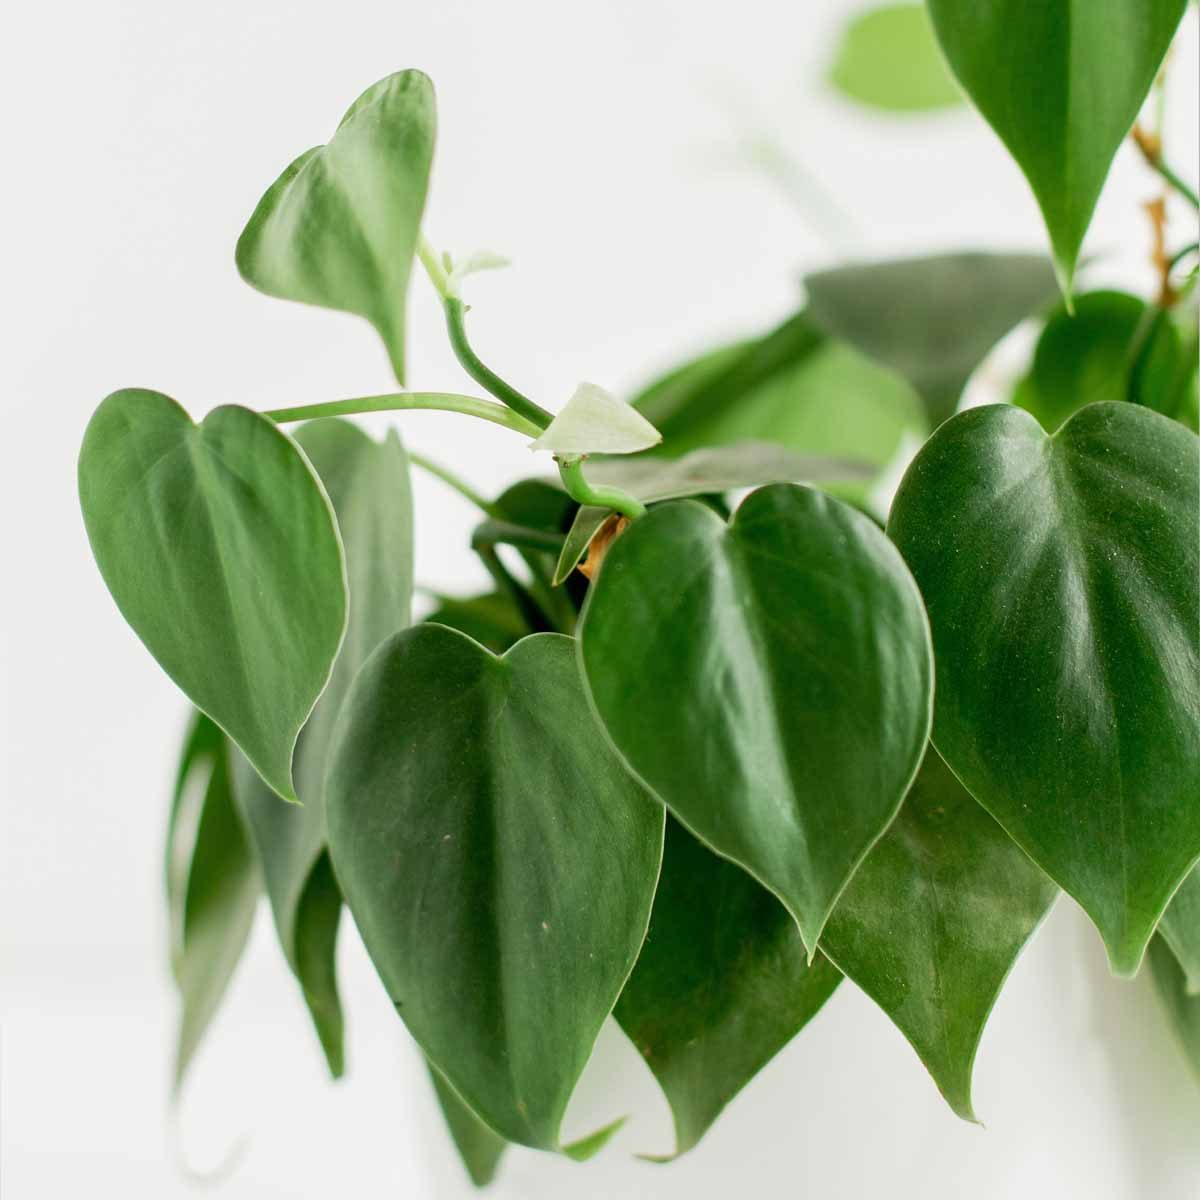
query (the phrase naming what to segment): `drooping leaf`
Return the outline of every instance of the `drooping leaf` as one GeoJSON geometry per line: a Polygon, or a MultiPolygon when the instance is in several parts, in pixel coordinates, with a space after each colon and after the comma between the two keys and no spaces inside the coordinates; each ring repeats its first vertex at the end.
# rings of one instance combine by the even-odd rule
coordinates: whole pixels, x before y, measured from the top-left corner
{"type": "Polygon", "coordinates": [[[565,1105],[633,964],[645,933],[662,850],[663,810],[628,777],[590,718],[569,639],[552,633],[525,638],[500,659],[456,631],[425,623],[392,638],[366,663],[345,703],[327,785],[330,842],[338,877],[369,952],[395,1006],[424,1051],[473,1110],[507,1140],[556,1150],[565,1105]]]}
{"type": "MultiPolygon", "coordinates": [[[[620,487],[645,503],[723,492],[777,482],[837,483],[868,480],[876,473],[870,464],[851,459],[800,454],[767,442],[746,441],[695,450],[677,459],[661,459],[650,455],[625,459],[600,459],[588,463],[587,474],[592,483],[620,487]]],[[[574,570],[609,513],[606,509],[585,505],[576,513],[554,573],[554,583],[560,583],[574,570]]]]}
{"type": "Polygon", "coordinates": [[[741,868],[715,855],[672,819],[668,820],[662,870],[645,944],[615,1010],[616,1019],[654,1073],[673,1109],[677,1156],[694,1147],[728,1103],[817,1012],[842,979],[838,971],[821,955],[810,966],[794,920],[783,906],[741,868]]]}
{"type": "Polygon", "coordinates": [[[1184,11],[1187,0],[1109,0],[1102,4],[1086,0],[927,0],[937,36],[956,77],[1020,166],[1034,193],[1047,226],[1063,290],[1069,295],[1080,247],[1115,154],[1128,133],[1157,74],[1184,11]]]}
{"type": "Polygon", "coordinates": [[[1039,337],[1030,370],[1013,391],[1013,402],[1033,414],[1048,432],[1055,432],[1072,414],[1091,402],[1127,400],[1130,396],[1134,351],[1147,316],[1147,305],[1135,296],[1113,290],[1083,294],[1075,300],[1073,314],[1062,305],[1051,317],[1039,337]]]}
{"type": "Polygon", "coordinates": [[[365,91],[348,110],[328,144],[311,149],[290,164],[260,200],[237,244],[237,269],[248,282],[266,294],[362,315],[373,324],[385,343],[397,381],[404,383],[406,295],[424,207],[435,138],[435,105],[431,82],[419,71],[407,70],[388,76],[365,91]]]}
{"type": "Polygon", "coordinates": [[[831,84],[845,96],[867,106],[897,113],[923,112],[957,106],[964,100],[938,47],[924,3],[890,3],[855,14],[845,26],[829,76],[831,84]]]}
{"type": "Polygon", "coordinates": [[[1158,926],[1158,932],[1171,948],[1186,976],[1187,989],[1190,994],[1200,994],[1200,866],[1189,874],[1173,897],[1158,926]]]}
{"type": "Polygon", "coordinates": [[[446,626],[464,633],[496,654],[502,654],[530,631],[525,625],[519,611],[509,597],[498,591],[465,598],[438,596],[438,606],[425,619],[429,622],[446,626]]]}
{"type": "Polygon", "coordinates": [[[1053,903],[1057,889],[963,787],[931,746],[898,817],[866,858],[838,902],[821,939],[821,947],[837,967],[874,999],[914,1046],[949,1105],[965,1120],[975,1121],[971,1097],[972,1068],[987,1018],[1019,953],[1053,903]]]}
{"type": "Polygon", "coordinates": [[[484,1124],[460,1098],[449,1084],[432,1064],[427,1064],[438,1101],[449,1131],[472,1183],[481,1189],[493,1180],[507,1144],[505,1140],[484,1124]]]}
{"type": "Polygon", "coordinates": [[[79,461],[79,489],[87,534],[103,577],[125,619],[180,689],[236,742],[268,784],[286,799],[294,799],[292,756],[297,736],[327,680],[343,635],[347,607],[342,550],[329,499],[296,444],[264,416],[236,406],[218,407],[196,426],[176,402],[157,392],[127,389],[110,395],[98,408],[85,433],[79,461]]]}
{"type": "MultiPolygon", "coordinates": [[[[632,402],[663,434],[663,446],[654,453],[675,458],[695,449],[751,440],[777,443],[800,453],[857,460],[880,468],[892,458],[907,433],[923,437],[926,427],[918,399],[904,381],[847,346],[829,338],[802,312],[770,333],[739,348],[718,351],[652,385],[632,402]]],[[[861,482],[846,491],[859,496],[868,484],[861,482]]]]}
{"type": "Polygon", "coordinates": [[[1051,262],[1040,256],[1017,254],[957,253],[848,265],[808,275],[805,280],[811,320],[830,335],[846,341],[871,358],[903,375],[921,395],[933,428],[953,413],[969,377],[993,346],[1017,324],[1049,300],[1056,290],[1051,262]]]}
{"type": "Polygon", "coordinates": [[[915,458],[894,501],[889,530],[914,572],[929,611],[937,662],[936,747],[964,784],[1044,870],[1084,907],[1103,935],[1115,971],[1132,975],[1167,902],[1200,853],[1200,659],[1198,648],[1197,438],[1178,424],[1134,404],[1113,403],[1086,406],[1050,437],[1027,412],[1004,405],[967,410],[942,427],[915,458]]]}
{"type": "Polygon", "coordinates": [[[322,420],[303,425],[295,435],[326,488],[336,514],[345,551],[350,612],[346,635],[327,687],[300,736],[295,759],[295,782],[301,806],[286,805],[256,779],[239,755],[234,764],[235,792],[246,816],[261,864],[282,949],[302,988],[333,1076],[340,1076],[344,1066],[342,1013],[335,973],[335,948],[342,901],[327,855],[324,786],[332,728],[350,684],[368,655],[387,637],[410,624],[413,568],[412,507],[407,458],[394,430],[378,443],[351,423],[339,420],[322,420]]]}
{"type": "Polygon", "coordinates": [[[932,663],[927,624],[917,589],[894,548],[869,518],[837,500],[808,488],[772,484],[747,497],[729,524],[692,500],[665,504],[634,523],[611,547],[581,616],[580,656],[594,708],[623,759],[686,827],[719,853],[740,864],[777,895],[792,914],[811,956],[830,910],[855,869],[897,811],[923,755],[931,715],[932,663]]]}
{"type": "Polygon", "coordinates": [[[167,839],[167,883],[172,969],[182,1004],[175,1059],[174,1086],[178,1092],[194,1055],[224,995],[247,943],[261,890],[260,876],[231,798],[226,737],[206,716],[195,714],[183,748],[167,839]]]}
{"type": "Polygon", "coordinates": [[[1169,1022],[1174,1030],[1186,1057],[1196,1074],[1200,1078],[1200,995],[1189,992],[1186,986],[1186,976],[1163,937],[1155,937],[1150,942],[1147,955],[1154,983],[1169,1022]]]}

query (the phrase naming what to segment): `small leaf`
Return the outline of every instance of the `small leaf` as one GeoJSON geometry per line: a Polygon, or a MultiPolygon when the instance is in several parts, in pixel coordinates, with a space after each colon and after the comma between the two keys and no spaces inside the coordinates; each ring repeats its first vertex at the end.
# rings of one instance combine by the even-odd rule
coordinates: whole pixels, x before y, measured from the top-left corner
{"type": "Polygon", "coordinates": [[[1188,994],[1200,995],[1200,866],[1193,869],[1178,889],[1159,923],[1158,932],[1170,947],[1185,972],[1188,994]]]}
{"type": "Polygon", "coordinates": [[[1048,229],[1063,291],[1069,296],[1080,247],[1115,154],[1133,124],[1167,52],[1187,0],[1110,0],[1102,5],[1085,0],[989,0],[985,3],[965,3],[961,0],[928,0],[937,37],[957,78],[1018,163],[1032,187],[1048,229]]]}
{"type": "Polygon", "coordinates": [[[155,391],[127,390],[112,394],[99,406],[86,431],[79,461],[79,488],[85,524],[96,562],[123,616],[174,682],[237,743],[267,783],[286,799],[295,799],[290,765],[297,736],[328,679],[347,621],[342,549],[329,500],[297,445],[264,416],[236,406],[217,407],[197,427],[175,401],[155,391]]]}
{"type": "Polygon", "coordinates": [[[1048,432],[1054,432],[1077,410],[1094,401],[1124,401],[1129,398],[1135,347],[1147,318],[1148,306],[1137,297],[1120,292],[1102,291],[1083,294],[1075,300],[1073,314],[1061,306],[1049,319],[1038,340],[1030,371],[1014,390],[1013,402],[1033,414],[1048,432]]]}
{"type": "Polygon", "coordinates": [[[447,298],[461,298],[461,283],[472,275],[486,271],[506,268],[512,264],[508,258],[488,250],[477,250],[470,253],[459,262],[454,263],[447,276],[447,298]]]}
{"type": "Polygon", "coordinates": [[[964,100],[937,45],[924,3],[886,4],[855,15],[845,27],[829,77],[832,85],[849,98],[869,107],[899,113],[923,112],[957,106],[964,100]]]}
{"type": "Polygon", "coordinates": [[[370,955],[399,1013],[429,1058],[481,1119],[508,1140],[559,1150],[559,1128],[568,1099],[637,956],[645,932],[661,857],[663,812],[621,768],[587,710],[570,639],[552,633],[525,638],[500,659],[455,631],[426,623],[389,639],[365,665],[345,702],[327,785],[330,842],[337,874],[370,955]]]}
{"type": "Polygon", "coordinates": [[[1157,936],[1150,941],[1147,957],[1153,980],[1167,1017],[1192,1068],[1200,1079],[1200,996],[1188,992],[1184,973],[1164,939],[1157,936]]]}
{"type": "Polygon", "coordinates": [[[433,1065],[427,1063],[438,1101],[449,1131],[472,1183],[479,1188],[484,1187],[494,1179],[501,1158],[508,1143],[481,1121],[461,1099],[433,1065]]]}
{"type": "Polygon", "coordinates": [[[342,899],[326,853],[324,786],[332,728],[349,686],[364,661],[384,639],[410,623],[413,568],[412,505],[407,458],[394,430],[380,444],[348,421],[326,419],[306,424],[295,435],[326,488],[335,510],[345,550],[350,608],[346,635],[328,685],[301,734],[295,758],[296,789],[303,807],[285,805],[259,782],[239,755],[234,762],[235,794],[246,816],[262,867],[281,945],[303,991],[333,1076],[343,1071],[343,1019],[335,972],[335,949],[342,899]]]}
{"type": "Polygon", "coordinates": [[[182,1007],[175,1062],[174,1089],[179,1091],[195,1052],[217,1010],[248,941],[262,885],[230,793],[226,739],[217,726],[199,712],[194,717],[183,749],[167,840],[168,890],[172,968],[182,1007]]]}
{"type": "Polygon", "coordinates": [[[580,656],[594,708],[623,759],[689,830],[720,854],[740,864],[779,897],[794,917],[811,958],[828,914],[858,864],[895,815],[923,756],[931,716],[932,664],[928,629],[919,593],[896,551],[870,519],[819,491],[776,484],[751,494],[728,524],[697,502],[676,501],[653,510],[613,543],[581,616],[580,656]]]}
{"type": "MultiPolygon", "coordinates": [[[[594,484],[620,487],[644,503],[723,492],[778,482],[842,483],[873,478],[875,472],[869,464],[842,458],[798,454],[781,446],[763,442],[746,441],[695,450],[677,459],[663,459],[653,456],[596,460],[588,464],[588,477],[594,484]]],[[[560,583],[574,570],[609,514],[607,509],[585,505],[576,513],[554,573],[554,583],[560,583]]]]}
{"type": "Polygon", "coordinates": [[[820,955],[810,968],[795,922],[784,907],[739,867],[713,854],[672,819],[668,821],[661,876],[645,944],[613,1014],[658,1080],[671,1106],[675,1122],[677,1156],[694,1147],[731,1099],[812,1019],[841,980],[840,973],[820,955]]]}
{"type": "Polygon", "coordinates": [[[557,414],[541,435],[530,444],[530,449],[549,451],[557,455],[628,454],[654,447],[662,440],[662,435],[636,409],[594,384],[584,382],[580,384],[562,411],[557,414]]]}
{"type": "Polygon", "coordinates": [[[434,95],[431,83],[421,72],[409,70],[390,75],[364,92],[344,116],[329,144],[311,149],[294,161],[264,194],[238,242],[236,257],[239,271],[249,284],[270,295],[362,315],[373,324],[385,343],[398,382],[404,383],[406,295],[425,202],[435,137],[434,95]]]}
{"type": "Polygon", "coordinates": [[[937,667],[934,743],[960,780],[1041,867],[1086,910],[1104,937],[1115,972],[1131,976],[1170,898],[1200,852],[1200,692],[1197,438],[1178,424],[1134,404],[1089,404],[1050,437],[1027,412],[1001,404],[967,411],[946,422],[915,458],[895,498],[889,528],[922,589],[932,625],[937,667]]]}
{"type": "Polygon", "coordinates": [[[970,375],[993,347],[1009,330],[1055,296],[1055,280],[1050,262],[1039,255],[960,253],[847,265],[809,275],[804,279],[811,320],[828,334],[843,339],[870,358],[898,372],[920,392],[933,428],[953,413],[970,375]]]}
{"type": "Polygon", "coordinates": [[[1016,958],[1053,903],[1058,890],[958,782],[931,746],[899,815],[857,871],[832,914],[820,944],[833,963],[878,1003],[917,1051],[946,1100],[960,1117],[975,1121],[971,1097],[972,1067],[986,1021],[1016,958]]]}
{"type": "MultiPolygon", "coordinates": [[[[663,432],[662,456],[677,457],[695,449],[748,441],[773,442],[800,453],[855,460],[881,468],[892,458],[910,432],[923,437],[926,428],[919,400],[905,380],[871,362],[849,346],[831,340],[802,312],[759,340],[712,353],[652,385],[632,403],[663,432]]],[[[844,496],[865,496],[870,481],[858,480],[840,489],[844,496]]]]}

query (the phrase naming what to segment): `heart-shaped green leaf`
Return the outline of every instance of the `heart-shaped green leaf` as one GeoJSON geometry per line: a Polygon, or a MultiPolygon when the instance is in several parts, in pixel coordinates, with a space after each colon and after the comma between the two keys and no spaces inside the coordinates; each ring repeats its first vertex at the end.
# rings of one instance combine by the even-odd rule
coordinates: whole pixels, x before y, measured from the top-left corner
{"type": "Polygon", "coordinates": [[[947,1101],[958,1115],[974,1122],[971,1092],[972,1067],[987,1018],[1016,957],[1052,905],[1057,889],[959,783],[931,746],[899,815],[857,871],[830,918],[821,940],[821,949],[888,1014],[919,1054],[947,1101]]]}
{"type": "Polygon", "coordinates": [[[931,712],[932,666],[928,627],[917,590],[897,551],[868,517],[818,491],[775,484],[751,494],[728,525],[705,506],[686,500],[663,505],[639,520],[613,544],[581,618],[580,654],[596,713],[627,764],[706,845],[743,866],[780,898],[794,917],[811,956],[832,905],[861,860],[893,818],[925,752],[931,712]]]}
{"type": "Polygon", "coordinates": [[[1188,992],[1184,972],[1164,939],[1158,936],[1150,941],[1147,956],[1153,980],[1168,1019],[1178,1038],[1185,1055],[1196,1074],[1200,1078],[1200,995],[1188,992]]]}
{"type": "Polygon", "coordinates": [[[872,108],[901,113],[917,113],[961,105],[963,96],[950,73],[936,41],[924,3],[889,3],[854,15],[845,28],[828,78],[843,95],[872,108]]]}
{"type": "Polygon", "coordinates": [[[295,799],[291,770],[295,740],[327,681],[347,620],[342,549],[329,500],[298,446],[264,416],[233,405],[215,408],[198,427],[170,397],[152,391],[124,390],[107,397],[87,427],[79,460],[79,489],[86,528],[100,572],[124,617],[178,687],[235,741],[270,786],[286,799],[295,799]]]}
{"type": "Polygon", "coordinates": [[[231,795],[226,737],[205,715],[196,713],[182,751],[167,839],[167,886],[172,968],[182,1005],[175,1064],[174,1087],[179,1090],[195,1052],[222,999],[246,945],[261,892],[261,880],[231,795]]]}
{"type": "Polygon", "coordinates": [[[570,640],[555,633],[528,637],[499,659],[456,631],[423,623],[387,641],[365,665],[345,702],[327,782],[329,833],[335,867],[365,944],[396,1007],[426,1054],[473,1110],[495,1131],[511,1141],[557,1150],[562,1113],[600,1030],[632,968],[645,933],[662,853],[663,810],[628,777],[589,715],[570,640]]]}
{"type": "Polygon", "coordinates": [[[1115,971],[1132,975],[1167,902],[1200,853],[1200,684],[1196,437],[1177,423],[1133,404],[1088,405],[1050,437],[1027,412],[1004,405],[965,411],[945,424],[917,455],[897,494],[888,528],[922,588],[933,629],[938,681],[934,742],[957,776],[1041,867],[1086,909],[1103,936],[1115,971]]]}
{"type": "Polygon", "coordinates": [[[259,781],[240,755],[234,762],[235,793],[245,813],[262,868],[281,946],[300,983],[333,1075],[343,1070],[343,1017],[337,988],[334,957],[342,900],[327,857],[324,784],[332,728],[346,693],[363,662],[384,639],[410,624],[413,560],[411,495],[406,455],[394,430],[379,444],[349,422],[325,419],[301,426],[295,436],[323,482],[334,507],[345,551],[349,597],[349,618],[346,635],[329,682],[301,734],[295,756],[295,782],[301,806],[287,805],[259,781]]]}
{"type": "Polygon", "coordinates": [[[397,380],[404,383],[406,295],[425,202],[435,137],[435,108],[432,84],[422,72],[407,70],[388,76],[365,91],[348,110],[329,144],[311,149],[296,159],[264,194],[237,244],[236,258],[239,271],[250,284],[267,294],[362,315],[374,325],[385,343],[397,380]]]}
{"type": "MultiPolygon", "coordinates": [[[[620,487],[644,503],[709,494],[714,494],[776,482],[849,483],[871,480],[877,472],[871,464],[852,459],[801,454],[770,442],[743,441],[731,444],[697,449],[675,460],[646,456],[623,459],[600,459],[588,462],[587,477],[593,484],[620,487]]],[[[576,512],[553,575],[556,585],[566,579],[582,559],[591,541],[609,515],[609,509],[585,505],[576,512]]]]}
{"type": "Polygon", "coordinates": [[[1158,931],[1171,948],[1185,973],[1188,993],[1200,995],[1200,867],[1196,867],[1180,886],[1160,921],[1158,931]]]}
{"type": "Polygon", "coordinates": [[[694,1147],[728,1103],[783,1046],[816,1014],[842,978],[822,955],[810,966],[794,920],[780,902],[739,867],[713,854],[674,820],[668,821],[661,874],[646,942],[613,1014],[656,1076],[675,1115],[676,1156],[694,1147]]]}
{"type": "Polygon", "coordinates": [[[1079,250],[1115,154],[1128,133],[1157,74],[1185,8],[1187,0],[1025,0],[927,0],[937,35],[952,69],[980,111],[1005,144],[1028,179],[1045,219],[1064,292],[1069,294],[1079,250]]]}
{"type": "Polygon", "coordinates": [[[478,1118],[460,1098],[432,1064],[427,1064],[437,1099],[451,1137],[472,1182],[477,1187],[483,1188],[493,1180],[507,1143],[478,1118]]]}
{"type": "Polygon", "coordinates": [[[1055,280],[1050,262],[1042,256],[972,252],[853,264],[811,274],[804,279],[811,321],[830,335],[844,340],[872,359],[902,374],[921,394],[932,426],[936,426],[954,412],[967,380],[992,347],[1017,324],[1055,295],[1055,280]]]}

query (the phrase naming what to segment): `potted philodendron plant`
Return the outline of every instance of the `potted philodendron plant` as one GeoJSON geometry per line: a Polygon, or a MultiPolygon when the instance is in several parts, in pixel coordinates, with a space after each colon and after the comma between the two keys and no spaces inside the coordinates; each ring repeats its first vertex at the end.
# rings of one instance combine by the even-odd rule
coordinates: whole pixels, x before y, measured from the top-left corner
{"type": "MultiPolygon", "coordinates": [[[[508,1142],[584,1158],[602,1148],[612,1128],[564,1145],[562,1116],[604,1021],[612,1014],[659,1082],[674,1113],[677,1155],[696,1145],[727,1103],[849,978],[900,1027],[955,1114],[972,1121],[971,1068],[985,1022],[1011,966],[1062,891],[1090,917],[1119,977],[1148,962],[1187,1056],[1200,1062],[1200,675],[1198,671],[1195,243],[1161,245],[1159,294],[1075,293],[1075,263],[1102,185],[1162,66],[1186,0],[1115,0],[1103,6],[929,0],[933,29],[952,73],[1024,170],[1045,218],[1053,255],[969,254],[845,266],[808,277],[806,307],[778,328],[680,366],[628,403],[586,382],[555,415],[482,363],[469,343],[464,281],[497,257],[439,253],[422,233],[435,138],[434,89],[415,69],[383,78],[354,101],[328,142],[298,156],[265,192],[237,244],[237,269],[264,293],[365,316],[383,338],[399,387],[406,386],[405,311],[414,269],[431,282],[471,394],[400,391],[266,412],[223,404],[197,424],[173,398],[148,390],[122,390],[102,401],[83,437],[78,488],[95,560],[123,616],[195,708],[181,756],[167,840],[172,963],[182,1001],[177,1086],[227,985],[263,891],[333,1074],[343,1072],[343,1022],[333,952],[347,906],[390,1000],[427,1059],[451,1131],[476,1182],[487,1182],[508,1142]],[[417,408],[486,421],[544,452],[545,471],[486,499],[439,463],[408,455],[396,431],[374,441],[350,418],[417,408]],[[482,510],[471,544],[495,586],[413,619],[411,466],[436,473],[482,510]],[[1012,401],[957,411],[967,377],[1000,336],[1033,314],[1045,323],[1012,401]],[[904,442],[920,445],[893,497],[879,479],[904,442]]],[[[1153,129],[1138,127],[1139,145],[1167,188],[1195,208],[1196,193],[1167,166],[1153,129]]],[[[851,44],[837,70],[849,92],[860,85],[851,44]]]]}

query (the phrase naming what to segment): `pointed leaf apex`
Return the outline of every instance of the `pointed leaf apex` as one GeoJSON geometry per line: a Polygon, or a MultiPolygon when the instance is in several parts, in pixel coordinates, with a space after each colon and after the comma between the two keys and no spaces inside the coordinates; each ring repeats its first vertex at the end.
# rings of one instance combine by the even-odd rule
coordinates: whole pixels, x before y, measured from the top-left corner
{"type": "Polygon", "coordinates": [[[576,455],[593,453],[620,454],[634,453],[657,445],[662,439],[662,434],[635,409],[595,384],[584,382],[579,385],[567,404],[537,439],[531,443],[531,449],[551,451],[556,454],[576,455]]]}

